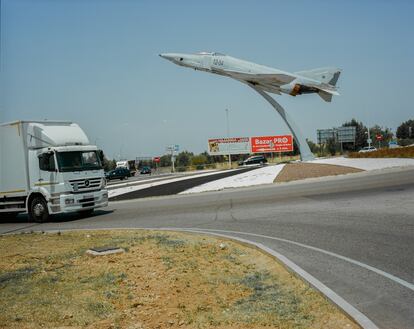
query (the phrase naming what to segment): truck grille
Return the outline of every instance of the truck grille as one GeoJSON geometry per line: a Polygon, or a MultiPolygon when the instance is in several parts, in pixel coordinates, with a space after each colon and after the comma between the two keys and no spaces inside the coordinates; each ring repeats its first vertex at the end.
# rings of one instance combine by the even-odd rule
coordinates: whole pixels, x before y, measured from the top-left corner
{"type": "Polygon", "coordinates": [[[89,190],[99,188],[101,185],[102,179],[100,178],[92,178],[88,179],[81,179],[71,180],[69,181],[72,187],[75,192],[78,191],[89,190]]]}
{"type": "Polygon", "coordinates": [[[83,206],[81,207],[90,207],[95,205],[94,200],[96,200],[92,197],[93,198],[88,198],[80,200],[79,199],[79,203],[83,206]]]}

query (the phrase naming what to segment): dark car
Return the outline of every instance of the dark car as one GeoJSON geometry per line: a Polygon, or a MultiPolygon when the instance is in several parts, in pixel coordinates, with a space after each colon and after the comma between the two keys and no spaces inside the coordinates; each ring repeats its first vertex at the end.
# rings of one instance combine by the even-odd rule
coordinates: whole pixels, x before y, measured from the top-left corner
{"type": "Polygon", "coordinates": [[[267,163],[267,159],[264,156],[260,155],[258,156],[252,156],[247,159],[243,161],[239,162],[239,165],[262,165],[266,163],[267,163]]]}
{"type": "Polygon", "coordinates": [[[129,177],[131,177],[131,174],[129,170],[125,168],[117,168],[115,169],[105,173],[105,178],[108,180],[119,179],[121,180],[126,179],[129,177]]]}
{"type": "Polygon", "coordinates": [[[151,174],[151,168],[147,166],[145,166],[141,168],[140,173],[141,174],[151,174]]]}

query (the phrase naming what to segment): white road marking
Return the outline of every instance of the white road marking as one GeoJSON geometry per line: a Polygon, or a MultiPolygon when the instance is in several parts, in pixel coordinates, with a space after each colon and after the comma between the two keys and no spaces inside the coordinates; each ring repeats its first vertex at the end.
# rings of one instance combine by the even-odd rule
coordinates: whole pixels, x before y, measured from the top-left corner
{"type": "Polygon", "coordinates": [[[194,230],[213,232],[217,232],[237,234],[259,237],[274,240],[288,243],[319,252],[345,261],[361,267],[380,275],[401,285],[413,291],[414,291],[414,285],[400,278],[379,269],[358,261],[352,259],[329,251],[297,242],[281,238],[258,234],[227,230],[204,229],[202,228],[191,228],[194,230]]]}
{"type": "MultiPolygon", "coordinates": [[[[108,190],[108,195],[110,199],[116,196],[148,188],[162,185],[191,179],[220,174],[221,172],[213,171],[215,172],[209,172],[201,174],[184,176],[185,177],[179,177],[163,180],[154,181],[138,185],[130,185],[113,189],[108,190]]],[[[235,171],[235,169],[232,169],[225,172],[235,171]]]]}
{"type": "Polygon", "coordinates": [[[279,174],[285,166],[283,163],[278,165],[273,165],[269,166],[261,167],[256,166],[256,169],[246,172],[216,180],[196,186],[179,193],[180,194],[188,194],[204,192],[209,191],[215,191],[232,188],[244,187],[268,184],[273,184],[274,180],[279,174]]]}

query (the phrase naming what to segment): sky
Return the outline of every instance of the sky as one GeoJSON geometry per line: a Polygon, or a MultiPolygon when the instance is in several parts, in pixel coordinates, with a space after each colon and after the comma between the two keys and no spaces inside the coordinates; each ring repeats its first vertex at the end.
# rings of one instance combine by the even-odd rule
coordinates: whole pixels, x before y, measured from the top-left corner
{"type": "Polygon", "coordinates": [[[178,144],[180,149],[198,153],[206,151],[208,138],[227,137],[225,109],[229,109],[230,136],[239,137],[277,135],[290,132],[273,108],[250,88],[234,80],[177,66],[159,57],[159,53],[172,52],[192,53],[202,51],[215,51],[290,72],[328,66],[340,67],[343,71],[338,83],[340,95],[327,104],[317,95],[275,96],[301,129],[304,136],[316,142],[316,129],[336,127],[354,117],[368,126],[376,124],[395,130],[401,122],[414,118],[413,93],[414,59],[414,1],[404,1],[331,1],[325,0],[303,1],[224,1],[54,0],[1,0],[0,122],[19,120],[72,120],[83,128],[92,142],[101,147],[109,158],[131,158],[163,155],[167,145],[178,144]]]}

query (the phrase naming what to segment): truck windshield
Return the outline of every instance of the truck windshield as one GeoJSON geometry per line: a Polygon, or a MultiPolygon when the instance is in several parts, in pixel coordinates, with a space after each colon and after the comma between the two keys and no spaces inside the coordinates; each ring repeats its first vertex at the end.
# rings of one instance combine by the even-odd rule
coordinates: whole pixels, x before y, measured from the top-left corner
{"type": "Polygon", "coordinates": [[[57,160],[60,172],[82,171],[91,170],[97,170],[102,168],[98,155],[96,151],[72,151],[68,152],[57,152],[57,160]]]}

